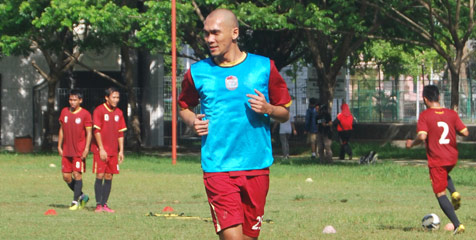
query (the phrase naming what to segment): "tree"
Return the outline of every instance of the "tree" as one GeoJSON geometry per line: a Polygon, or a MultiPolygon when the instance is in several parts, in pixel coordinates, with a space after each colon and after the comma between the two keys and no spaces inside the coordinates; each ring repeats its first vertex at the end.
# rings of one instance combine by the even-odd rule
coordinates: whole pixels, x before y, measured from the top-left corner
{"type": "Polygon", "coordinates": [[[337,75],[345,65],[350,55],[360,49],[368,39],[368,35],[372,35],[379,30],[382,21],[379,11],[371,8],[365,0],[344,1],[313,1],[313,3],[304,2],[302,4],[305,10],[302,17],[298,19],[301,23],[306,35],[306,40],[310,51],[313,64],[317,71],[321,102],[326,102],[331,106],[333,98],[335,84],[337,75]],[[315,16],[320,12],[324,13],[322,18],[330,20],[325,26],[318,26],[319,19],[315,16]]]}
{"type": "MultiPolygon", "coordinates": [[[[298,59],[307,57],[317,70],[321,101],[328,102],[331,107],[337,75],[345,64],[350,54],[360,48],[367,39],[367,35],[372,34],[380,28],[379,11],[370,7],[365,0],[310,1],[304,0],[297,1],[275,0],[266,0],[257,2],[243,1],[230,1],[221,0],[211,1],[192,1],[192,7],[201,22],[204,16],[212,10],[219,7],[224,7],[233,10],[239,19],[241,34],[246,41],[243,46],[262,54],[277,59],[276,63],[281,67],[294,62],[298,59]]],[[[201,38],[198,30],[185,31],[193,34],[192,40],[186,40],[187,43],[192,43],[201,38]]],[[[203,53],[203,43],[194,48],[195,52],[203,53]]],[[[194,17],[195,23],[190,25],[195,29],[201,26],[194,17]]],[[[189,4],[187,9],[191,10],[189,4]]]]}
{"type": "MultiPolygon", "coordinates": [[[[142,143],[141,132],[141,124],[139,114],[139,109],[137,95],[134,88],[133,65],[132,55],[131,51],[138,46],[137,40],[134,34],[139,28],[142,18],[138,8],[138,1],[134,0],[123,0],[119,1],[105,1],[103,6],[92,9],[91,15],[96,17],[89,20],[90,32],[90,38],[94,39],[95,43],[92,48],[99,50],[105,47],[118,47],[120,51],[122,66],[121,71],[126,84],[115,82],[119,87],[126,91],[128,102],[131,112],[128,123],[133,135],[132,140],[132,145],[136,151],[139,151],[142,143]]],[[[111,77],[106,78],[111,80],[111,77]]]]}
{"type": "Polygon", "coordinates": [[[240,21],[240,47],[246,51],[266,56],[274,60],[277,68],[279,70],[286,66],[297,62],[298,60],[303,59],[307,56],[308,50],[304,41],[305,35],[301,30],[296,28],[290,24],[286,18],[293,6],[292,1],[264,1],[260,3],[253,3],[244,1],[229,8],[234,10],[240,21]]]}
{"type": "Polygon", "coordinates": [[[140,111],[137,96],[135,89],[133,71],[133,62],[134,54],[142,50],[156,52],[163,51],[168,52],[170,48],[170,26],[170,2],[158,1],[149,1],[145,2],[136,0],[101,0],[96,3],[95,7],[91,7],[89,12],[90,18],[85,20],[89,29],[88,39],[90,44],[87,45],[88,49],[99,51],[107,47],[116,47],[120,49],[121,60],[122,64],[121,70],[125,83],[122,83],[105,74],[78,62],[78,63],[117,85],[127,93],[128,104],[131,112],[128,123],[133,135],[129,144],[137,151],[139,151],[142,143],[141,130],[140,111]]]}
{"type": "MultiPolygon", "coordinates": [[[[267,56],[274,60],[278,69],[296,61],[304,54],[305,50],[299,39],[303,35],[292,29],[274,29],[260,22],[259,25],[255,23],[260,21],[255,18],[263,13],[254,3],[249,3],[243,0],[243,3],[226,0],[209,1],[201,0],[195,0],[191,1],[178,1],[177,6],[177,38],[179,47],[183,44],[189,45],[193,50],[193,56],[178,52],[179,56],[190,58],[194,60],[199,60],[208,57],[208,49],[202,34],[203,22],[208,14],[215,9],[222,7],[233,10],[239,19],[240,29],[240,38],[239,42],[240,46],[243,50],[267,56]]],[[[152,1],[145,3],[152,8],[148,12],[153,16],[169,14],[170,10],[170,4],[162,2],[152,1]]],[[[153,28],[147,28],[149,34],[153,36],[157,34],[150,34],[156,31],[163,31],[159,24],[155,24],[153,28]]],[[[171,48],[159,49],[158,52],[167,53],[171,48]]],[[[267,14],[262,16],[272,18],[272,15],[267,14]]],[[[150,37],[146,41],[154,41],[150,37]]]]}
{"type": "MultiPolygon", "coordinates": [[[[41,69],[35,62],[31,62],[35,68],[48,82],[47,124],[45,124],[45,132],[42,148],[51,150],[52,136],[51,131],[54,125],[54,112],[55,91],[58,83],[72,68],[76,64],[80,64],[112,82],[119,87],[127,92],[129,105],[131,110],[131,116],[128,122],[133,134],[133,145],[138,149],[141,143],[141,130],[137,97],[134,88],[132,53],[132,49],[160,49],[169,44],[169,34],[167,24],[171,20],[162,18],[163,14],[159,13],[154,16],[140,12],[143,1],[131,0],[56,0],[22,1],[9,0],[0,5],[0,53],[7,55],[28,55],[37,50],[41,51],[49,67],[49,70],[41,69]],[[78,57],[87,50],[99,51],[112,46],[120,48],[124,83],[79,62],[78,57]],[[80,34],[73,29],[79,26],[85,31],[80,34]],[[149,31],[151,27],[158,27],[153,31],[149,31]]],[[[170,2],[166,11],[170,12],[170,2]]],[[[150,6],[156,1],[149,1],[150,6]]],[[[163,7],[168,6],[161,1],[163,7]]]]}
{"type": "Polygon", "coordinates": [[[378,66],[385,75],[387,79],[391,77],[395,78],[395,87],[398,83],[397,79],[402,75],[415,76],[427,75],[435,72],[439,73],[444,72],[445,69],[442,63],[443,59],[439,56],[437,52],[431,48],[424,46],[402,44],[401,42],[397,42],[375,39],[366,43],[363,48],[353,54],[351,58],[351,63],[357,72],[362,62],[367,63],[372,63],[373,66],[378,66]]]}
{"type": "MultiPolygon", "coordinates": [[[[239,43],[242,50],[267,56],[274,60],[277,67],[279,69],[298,60],[304,55],[305,51],[301,39],[303,34],[295,30],[288,28],[275,29],[259,21],[257,17],[260,19],[268,17],[271,19],[275,15],[264,14],[262,8],[257,7],[256,3],[251,3],[244,1],[240,1],[218,0],[214,1],[198,0],[190,1],[177,1],[177,45],[179,48],[185,44],[189,45],[193,50],[193,55],[186,55],[178,50],[178,56],[187,57],[195,60],[199,60],[208,57],[208,49],[202,35],[203,21],[208,14],[215,9],[220,7],[232,9],[239,18],[240,28],[240,38],[239,43]]],[[[170,31],[170,10],[170,3],[165,1],[150,1],[145,3],[148,7],[146,14],[151,18],[155,18],[164,19],[164,21],[157,22],[151,21],[142,32],[141,41],[148,48],[166,54],[170,54],[170,48],[160,44],[156,44],[157,40],[156,36],[165,30],[170,31]],[[160,49],[156,48],[160,45],[160,49]]],[[[266,4],[277,5],[272,3],[274,1],[265,1],[266,4]]],[[[279,3],[282,1],[275,1],[279,3]]]]}
{"type": "Polygon", "coordinates": [[[364,47],[352,55],[351,62],[353,71],[358,74],[370,76],[372,84],[366,86],[370,90],[378,90],[374,96],[376,100],[376,109],[379,114],[379,120],[382,121],[382,114],[384,109],[390,109],[394,110],[399,106],[397,99],[400,99],[400,88],[399,84],[400,76],[413,76],[415,80],[417,76],[421,76],[425,85],[425,75],[429,76],[434,72],[440,73],[444,71],[444,65],[441,64],[442,59],[434,50],[428,47],[409,44],[405,44],[382,40],[375,39],[365,43],[364,47]],[[390,94],[381,88],[383,80],[392,81],[392,90],[390,94]]]}
{"type": "Polygon", "coordinates": [[[84,17],[87,13],[87,1],[77,0],[70,0],[66,1],[60,0],[17,1],[13,0],[5,0],[0,5],[0,47],[2,54],[7,56],[12,55],[28,55],[39,50],[44,57],[49,69],[43,69],[33,61],[31,63],[38,73],[47,81],[48,89],[48,95],[46,117],[47,121],[44,127],[44,138],[42,142],[42,148],[50,150],[52,146],[52,132],[54,124],[56,120],[54,116],[55,92],[58,82],[71,70],[75,63],[75,59],[81,54],[81,46],[85,39],[81,39],[75,36],[74,27],[79,25],[84,17]],[[72,53],[69,57],[66,52],[72,53]]]}
{"type": "Polygon", "coordinates": [[[451,108],[457,111],[459,102],[459,80],[463,64],[470,54],[465,50],[466,44],[470,37],[474,36],[475,21],[474,23],[475,11],[474,0],[465,1],[457,0],[427,0],[405,1],[390,1],[376,0],[372,2],[373,8],[379,10],[394,21],[394,25],[398,25],[400,29],[396,29],[394,37],[395,41],[410,42],[431,47],[446,61],[451,74],[451,108]],[[397,35],[406,36],[406,38],[402,38],[397,35]]]}
{"type": "Polygon", "coordinates": [[[348,57],[360,48],[368,40],[367,36],[373,34],[379,30],[381,21],[379,10],[371,9],[366,0],[310,1],[306,0],[292,1],[261,1],[257,3],[244,2],[237,5],[238,16],[245,22],[254,29],[265,29],[280,32],[289,28],[298,41],[297,46],[304,46],[305,52],[294,51],[303,57],[309,60],[317,71],[320,96],[320,101],[332,105],[336,80],[339,73],[346,64],[348,57]]]}

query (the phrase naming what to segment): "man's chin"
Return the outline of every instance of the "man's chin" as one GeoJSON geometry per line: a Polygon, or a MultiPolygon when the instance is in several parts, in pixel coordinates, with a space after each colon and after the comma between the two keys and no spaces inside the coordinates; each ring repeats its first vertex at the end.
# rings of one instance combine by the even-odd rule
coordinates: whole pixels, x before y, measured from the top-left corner
{"type": "Polygon", "coordinates": [[[209,49],[209,51],[210,55],[215,57],[220,55],[220,51],[219,53],[218,49],[212,49],[214,50],[209,49]]]}

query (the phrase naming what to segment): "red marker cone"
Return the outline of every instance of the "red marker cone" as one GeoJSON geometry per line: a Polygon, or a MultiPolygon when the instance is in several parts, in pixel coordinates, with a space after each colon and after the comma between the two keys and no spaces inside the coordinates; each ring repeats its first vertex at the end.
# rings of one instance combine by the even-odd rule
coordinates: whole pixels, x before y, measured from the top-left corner
{"type": "Polygon", "coordinates": [[[50,209],[48,210],[43,214],[46,215],[57,215],[56,211],[54,209],[50,209]]]}
{"type": "Polygon", "coordinates": [[[165,206],[167,207],[163,207],[165,208],[161,211],[166,212],[172,212],[175,210],[171,207],[169,206],[165,206]]]}

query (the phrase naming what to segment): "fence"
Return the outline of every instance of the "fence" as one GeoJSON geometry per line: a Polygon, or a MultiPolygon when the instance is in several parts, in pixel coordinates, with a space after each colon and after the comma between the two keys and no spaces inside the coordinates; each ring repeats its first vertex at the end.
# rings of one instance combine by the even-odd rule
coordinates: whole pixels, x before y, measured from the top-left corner
{"type": "MultiPolygon", "coordinates": [[[[450,84],[448,80],[443,80],[435,79],[431,81],[420,82],[410,77],[394,81],[380,81],[372,79],[353,79],[349,87],[349,97],[348,103],[352,112],[359,122],[415,122],[418,114],[422,112],[425,108],[422,97],[423,84],[434,84],[438,86],[440,90],[440,99],[443,106],[450,107],[451,93],[450,84]]],[[[460,82],[459,114],[463,121],[473,123],[476,119],[476,107],[472,99],[476,97],[476,80],[466,79],[462,79],[460,82]]],[[[306,87],[285,78],[288,83],[289,90],[293,100],[293,104],[290,110],[295,117],[296,121],[304,121],[309,98],[306,94],[306,87]]],[[[165,82],[165,120],[171,120],[171,80],[169,76],[165,82]]],[[[340,106],[344,99],[334,99],[332,113],[334,118],[340,110],[340,106]]],[[[177,91],[180,93],[182,77],[177,77],[177,91]]],[[[195,110],[199,112],[199,107],[195,110]]]]}
{"type": "MultiPolygon", "coordinates": [[[[351,91],[350,106],[355,117],[361,122],[415,122],[418,114],[422,112],[425,108],[422,97],[423,83],[409,79],[397,81],[382,81],[379,88],[378,80],[357,81],[357,83],[352,85],[351,91]]],[[[476,109],[472,99],[476,97],[476,84],[475,80],[467,79],[460,80],[459,95],[459,108],[458,113],[463,121],[472,124],[475,120],[476,109]]],[[[447,80],[435,80],[430,82],[440,88],[440,103],[446,107],[450,107],[451,95],[450,82],[447,80]]],[[[431,83],[427,80],[425,84],[431,83]]]]}
{"type": "MultiPolygon", "coordinates": [[[[47,89],[46,86],[42,88],[34,91],[34,104],[33,108],[37,121],[34,122],[33,128],[36,144],[41,142],[42,131],[46,112],[45,104],[47,99],[46,93],[47,89]]],[[[103,88],[86,88],[82,89],[78,89],[83,93],[83,101],[81,105],[84,109],[87,109],[92,114],[95,108],[100,104],[105,102],[104,97],[105,93],[103,88]]],[[[64,107],[70,106],[68,101],[70,89],[66,88],[58,88],[56,91],[55,119],[58,119],[61,111],[64,107]]],[[[118,106],[123,112],[124,116],[128,114],[128,97],[127,93],[120,89],[121,97],[118,106]]],[[[141,88],[134,88],[138,100],[139,112],[142,110],[140,108],[141,104],[141,88]]],[[[59,125],[58,121],[54,121],[55,125],[51,133],[55,133],[59,130],[59,125]]],[[[126,124],[128,120],[127,116],[125,116],[126,124]]]]}
{"type": "MultiPolygon", "coordinates": [[[[353,114],[359,122],[415,122],[418,114],[425,109],[422,98],[423,83],[418,84],[412,79],[407,79],[396,81],[389,81],[367,80],[360,79],[352,81],[349,87],[349,105],[353,114]]],[[[476,113],[476,109],[471,97],[476,91],[476,81],[464,79],[460,81],[460,94],[459,113],[464,122],[474,122],[476,113]]],[[[304,122],[308,101],[306,94],[306,87],[286,79],[291,94],[293,99],[293,104],[290,109],[295,118],[295,122],[304,122]]],[[[172,96],[171,77],[165,77],[164,90],[164,117],[165,127],[164,131],[165,143],[169,145],[171,135],[170,124],[172,117],[172,96]]],[[[86,101],[82,105],[91,111],[103,100],[103,89],[83,89],[86,101]]],[[[447,81],[441,80],[435,80],[431,82],[439,87],[441,103],[446,107],[450,107],[450,85],[447,81]]],[[[179,122],[177,131],[179,137],[192,136],[193,134],[178,118],[179,122]]],[[[62,105],[68,104],[67,99],[69,90],[65,89],[58,89],[58,102],[62,105]]],[[[332,114],[334,118],[337,114],[344,99],[334,99],[333,109],[332,114]]],[[[127,110],[127,95],[123,93],[120,104],[123,110],[127,110]]],[[[177,93],[181,93],[181,84],[182,76],[177,76],[177,93]]],[[[136,89],[139,106],[141,101],[141,88],[136,89]]],[[[200,111],[200,105],[195,108],[196,113],[200,111]]],[[[430,83],[427,80],[425,84],[430,83]]]]}
{"type": "MultiPolygon", "coordinates": [[[[363,79],[351,79],[349,89],[349,97],[348,102],[352,112],[359,122],[415,122],[418,114],[425,109],[421,95],[424,84],[411,78],[397,81],[383,81],[363,79]]],[[[8,93],[17,93],[21,89],[3,89],[4,109],[9,109],[2,114],[3,124],[10,122],[23,122],[18,126],[24,126],[32,122],[34,136],[38,137],[42,136],[42,129],[46,100],[46,86],[43,88],[33,90],[33,107],[29,110],[25,106],[19,107],[11,103],[16,97],[7,97],[8,93]],[[28,116],[23,114],[30,112],[28,116]]],[[[476,96],[476,80],[464,79],[460,81],[459,102],[459,114],[462,120],[467,123],[474,123],[476,118],[476,107],[473,100],[476,96]]],[[[291,110],[296,122],[303,122],[307,106],[308,99],[305,85],[296,83],[287,79],[289,89],[293,99],[291,110]]],[[[170,126],[172,109],[171,78],[166,76],[164,86],[164,136],[170,139],[171,131],[170,126]]],[[[82,106],[92,112],[96,106],[104,100],[103,89],[83,89],[84,101],[82,106]]],[[[446,107],[450,107],[450,84],[448,80],[434,80],[430,81],[439,87],[441,103],[446,107]]],[[[57,91],[56,105],[57,115],[62,108],[68,105],[69,89],[59,89],[57,91]]],[[[119,105],[126,115],[128,113],[127,100],[127,93],[122,93],[119,105]]],[[[179,136],[192,134],[179,119],[178,130],[179,136]]],[[[332,116],[335,117],[343,99],[335,99],[332,116]]],[[[142,107],[141,98],[142,89],[136,88],[139,109],[142,107]]],[[[4,126],[2,136],[12,137],[8,130],[13,128],[4,126]]],[[[15,134],[21,134],[32,131],[27,128],[14,130],[15,134]]],[[[178,76],[177,91],[180,94],[182,76],[178,76]]],[[[194,111],[200,112],[199,105],[194,111]]],[[[430,83],[426,79],[425,84],[430,83]]]]}
{"type": "MultiPolygon", "coordinates": [[[[105,88],[86,88],[84,89],[79,89],[83,94],[83,103],[80,105],[92,113],[95,108],[100,104],[105,102],[105,88]]],[[[68,103],[70,89],[66,88],[58,88],[56,96],[57,98],[56,100],[58,107],[59,112],[63,107],[69,106],[69,101],[68,103]]],[[[127,114],[128,106],[128,95],[125,91],[120,89],[120,95],[121,97],[118,106],[122,111],[123,109],[124,114],[127,114]]],[[[141,105],[142,93],[141,88],[134,88],[134,89],[138,103],[139,108],[141,105]]]]}

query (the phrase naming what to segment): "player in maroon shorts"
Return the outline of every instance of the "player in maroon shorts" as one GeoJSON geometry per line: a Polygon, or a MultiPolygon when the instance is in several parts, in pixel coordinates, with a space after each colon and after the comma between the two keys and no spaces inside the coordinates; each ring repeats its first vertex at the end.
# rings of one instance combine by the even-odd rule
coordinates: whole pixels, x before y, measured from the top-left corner
{"type": "Polygon", "coordinates": [[[285,82],[271,59],[266,57],[241,51],[238,44],[239,30],[238,21],[234,13],[226,9],[216,9],[207,16],[203,26],[204,39],[208,46],[211,57],[193,64],[182,81],[182,91],[178,101],[181,108],[179,113],[183,121],[202,137],[201,156],[204,183],[215,229],[220,239],[259,239],[269,185],[269,167],[273,162],[270,128],[270,119],[285,123],[289,118],[289,107],[292,102],[285,82]],[[193,108],[199,104],[201,105],[201,114],[195,114],[193,108]]]}
{"type": "Polygon", "coordinates": [[[453,224],[455,228],[454,234],[460,233],[464,232],[465,228],[459,221],[456,215],[455,211],[459,208],[461,199],[460,195],[456,190],[451,178],[449,174],[456,164],[458,160],[458,153],[456,141],[456,134],[463,136],[468,136],[469,132],[458,116],[457,112],[440,106],[439,99],[439,92],[437,87],[433,85],[424,86],[423,93],[423,98],[427,109],[420,114],[417,125],[417,136],[415,140],[407,140],[406,147],[410,148],[425,141],[430,176],[434,192],[440,206],[443,211],[453,224]],[[446,188],[451,194],[452,202],[451,204],[446,195],[446,188]]]}
{"type": "Polygon", "coordinates": [[[74,193],[73,200],[69,209],[74,210],[82,209],[89,200],[89,195],[83,194],[82,189],[83,184],[82,179],[82,174],[85,170],[85,160],[88,154],[92,136],[92,122],[90,113],[79,105],[82,103],[83,98],[82,93],[78,90],[74,89],[70,91],[69,98],[69,103],[70,107],[66,107],[62,110],[59,118],[60,126],[58,140],[58,151],[60,156],[62,156],[62,167],[63,179],[74,193]]]}
{"type": "Polygon", "coordinates": [[[96,173],[95,189],[96,201],[96,208],[95,212],[116,212],[108,207],[107,202],[111,191],[113,175],[119,173],[119,165],[124,161],[124,136],[123,132],[127,130],[122,111],[117,106],[120,99],[120,92],[115,88],[111,87],[105,90],[105,103],[98,106],[93,112],[94,134],[94,139],[91,148],[94,154],[93,163],[93,173],[96,173]]]}

